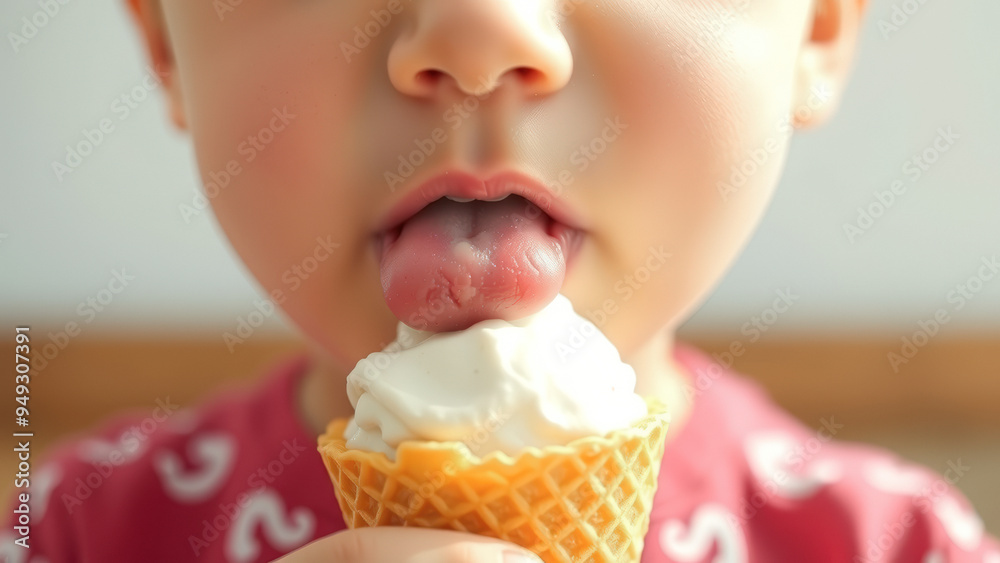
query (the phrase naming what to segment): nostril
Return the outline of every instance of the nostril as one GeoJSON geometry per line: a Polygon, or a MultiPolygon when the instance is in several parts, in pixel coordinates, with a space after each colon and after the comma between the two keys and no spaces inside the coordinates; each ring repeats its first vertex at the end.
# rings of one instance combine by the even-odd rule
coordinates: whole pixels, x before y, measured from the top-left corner
{"type": "Polygon", "coordinates": [[[544,82],[545,76],[543,72],[536,68],[525,66],[520,66],[512,69],[511,71],[523,85],[532,86],[536,86],[544,82]]]}
{"type": "Polygon", "coordinates": [[[418,72],[415,78],[416,82],[423,87],[431,87],[436,85],[441,79],[444,74],[440,69],[427,69],[418,72]]]}
{"type": "Polygon", "coordinates": [[[530,67],[520,66],[513,69],[514,72],[518,74],[519,77],[524,78],[530,78],[539,73],[536,69],[530,67]]]}

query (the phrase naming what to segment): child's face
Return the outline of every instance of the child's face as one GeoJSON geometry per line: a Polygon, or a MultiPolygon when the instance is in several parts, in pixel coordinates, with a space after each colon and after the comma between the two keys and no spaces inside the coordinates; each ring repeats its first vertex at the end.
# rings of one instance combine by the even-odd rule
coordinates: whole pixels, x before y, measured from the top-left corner
{"type": "Polygon", "coordinates": [[[831,103],[812,90],[839,87],[830,38],[816,38],[814,2],[802,0],[563,0],[382,0],[206,2],[167,0],[162,4],[173,71],[168,84],[176,118],[190,129],[212,206],[232,245],[267,292],[280,291],[281,306],[313,339],[348,365],[392,339],[396,320],[385,304],[373,242],[379,222],[395,204],[429,177],[456,168],[487,177],[501,170],[522,171],[538,179],[571,209],[586,234],[561,288],[581,314],[589,315],[626,355],[662,328],[680,323],[709,291],[745,243],[765,209],[782,167],[792,122],[815,122],[831,103]],[[419,71],[440,70],[435,82],[419,71]]]}

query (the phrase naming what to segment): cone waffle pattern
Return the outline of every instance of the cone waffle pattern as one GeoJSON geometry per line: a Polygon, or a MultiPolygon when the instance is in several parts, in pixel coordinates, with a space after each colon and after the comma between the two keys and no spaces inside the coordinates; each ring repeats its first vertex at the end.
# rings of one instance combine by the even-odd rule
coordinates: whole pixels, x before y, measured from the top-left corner
{"type": "Polygon", "coordinates": [[[395,463],[380,453],[347,449],[343,435],[348,419],[333,420],[319,440],[319,450],[333,482],[338,502],[349,528],[376,526],[409,526],[457,530],[506,540],[531,550],[547,562],[639,562],[649,521],[669,418],[660,402],[647,398],[650,414],[629,428],[613,432],[606,437],[587,437],[563,446],[528,448],[515,459],[499,451],[480,459],[470,454],[466,446],[452,442],[405,442],[399,446],[395,463]]]}

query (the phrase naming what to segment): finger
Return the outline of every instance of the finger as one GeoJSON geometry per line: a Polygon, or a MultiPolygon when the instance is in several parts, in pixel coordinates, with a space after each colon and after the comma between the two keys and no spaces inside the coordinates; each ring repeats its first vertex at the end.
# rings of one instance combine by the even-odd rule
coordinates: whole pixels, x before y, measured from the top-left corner
{"type": "Polygon", "coordinates": [[[375,527],[345,531],[321,538],[294,553],[294,558],[283,558],[276,563],[479,563],[542,563],[536,555],[516,545],[496,539],[447,530],[440,530],[403,527],[375,527]]]}

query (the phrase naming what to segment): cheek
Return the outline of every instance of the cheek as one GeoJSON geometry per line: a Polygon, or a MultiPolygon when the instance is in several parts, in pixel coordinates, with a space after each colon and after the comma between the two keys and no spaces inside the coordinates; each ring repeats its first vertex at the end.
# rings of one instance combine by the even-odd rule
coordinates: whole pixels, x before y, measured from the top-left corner
{"type": "Polygon", "coordinates": [[[607,331],[622,341],[639,339],[661,325],[683,318],[713,287],[746,242],[765,210],[781,171],[791,131],[789,117],[794,73],[795,33],[775,33],[779,26],[747,16],[722,18],[709,15],[710,7],[667,7],[626,22],[614,34],[624,40],[608,43],[596,62],[611,75],[604,82],[609,102],[630,126],[607,157],[595,161],[592,183],[606,195],[598,201],[606,211],[602,234],[603,263],[611,262],[617,267],[596,273],[598,284],[574,280],[578,287],[596,288],[631,312],[609,320],[607,331]],[[650,248],[661,246],[672,254],[665,267],[642,284],[627,281],[650,259],[650,248]],[[661,311],[663,315],[649,315],[649,310],[661,311]]]}
{"type": "Polygon", "coordinates": [[[354,147],[345,131],[353,127],[351,110],[363,92],[362,67],[344,63],[336,41],[350,32],[321,22],[339,21],[334,14],[276,13],[275,5],[244,3],[223,20],[192,15],[185,19],[193,28],[183,31],[193,40],[180,42],[178,56],[185,103],[205,191],[219,220],[237,251],[264,286],[276,286],[281,273],[295,260],[309,252],[318,237],[330,237],[344,244],[356,236],[357,216],[345,212],[360,205],[349,163],[356,158],[354,147]]]}
{"type": "Polygon", "coordinates": [[[711,18],[700,10],[672,8],[676,13],[648,24],[643,35],[614,55],[621,78],[609,82],[617,87],[611,96],[635,126],[623,139],[621,156],[637,162],[648,180],[637,184],[651,189],[636,196],[690,204],[656,209],[660,218],[665,211],[672,222],[690,227],[705,213],[733,214],[728,219],[747,215],[726,203],[766,196],[774,183],[792,130],[788,118],[792,89],[794,47],[762,23],[734,16],[711,18]],[[643,51],[643,57],[628,54],[643,51]]]}
{"type": "Polygon", "coordinates": [[[376,69],[372,64],[345,61],[339,43],[350,40],[360,2],[318,2],[312,3],[244,2],[220,24],[214,14],[203,14],[210,4],[190,3],[172,7],[177,25],[171,32],[185,37],[176,45],[186,111],[206,195],[230,243],[258,282],[304,331],[316,340],[341,345],[333,352],[352,361],[351,354],[371,349],[394,325],[385,304],[370,252],[371,172],[358,164],[365,161],[366,143],[358,138],[365,119],[358,109],[366,104],[365,96],[376,69]],[[349,334],[335,333],[359,326],[349,334]]]}

